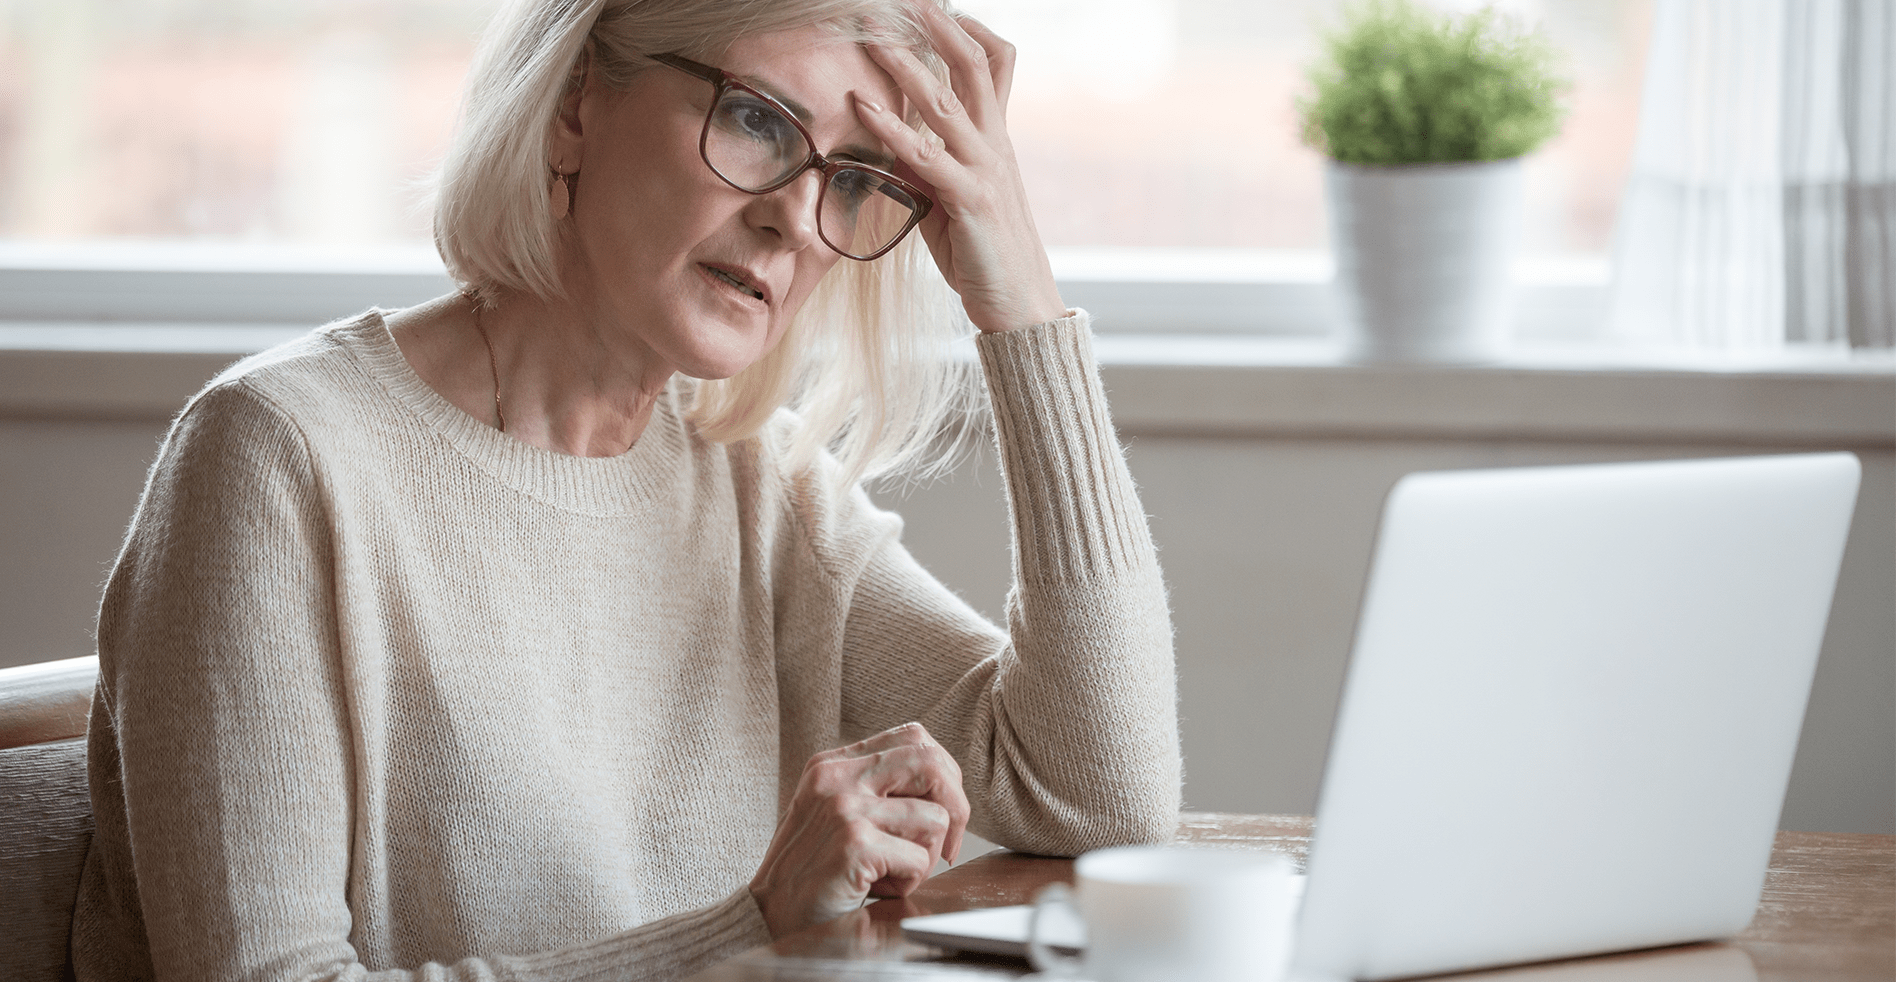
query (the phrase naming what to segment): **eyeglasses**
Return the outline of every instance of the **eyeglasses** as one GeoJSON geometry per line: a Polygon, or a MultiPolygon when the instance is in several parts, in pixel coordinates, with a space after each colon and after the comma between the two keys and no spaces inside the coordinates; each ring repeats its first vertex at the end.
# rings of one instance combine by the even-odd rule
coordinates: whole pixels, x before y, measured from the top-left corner
{"type": "Polygon", "coordinates": [[[819,152],[808,130],[777,100],[753,88],[726,71],[669,53],[650,56],[656,61],[710,82],[716,90],[699,139],[701,156],[714,173],[733,188],[753,194],[768,194],[789,184],[813,167],[824,175],[817,205],[817,233],[830,248],[851,259],[870,261],[886,253],[929,213],[933,202],[918,189],[890,173],[858,161],[829,159],[819,152]]]}

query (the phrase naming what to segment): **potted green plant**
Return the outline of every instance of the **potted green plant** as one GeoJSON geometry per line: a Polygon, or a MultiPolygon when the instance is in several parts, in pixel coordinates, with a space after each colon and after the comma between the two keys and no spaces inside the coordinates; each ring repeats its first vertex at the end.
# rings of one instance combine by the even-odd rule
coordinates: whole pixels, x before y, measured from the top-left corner
{"type": "Polygon", "coordinates": [[[1347,350],[1354,358],[1376,361],[1479,361],[1493,358],[1504,342],[1510,314],[1509,264],[1519,223],[1522,157],[1558,131],[1564,113],[1557,53],[1543,36],[1488,8],[1457,17],[1404,0],[1369,0],[1347,9],[1341,25],[1325,36],[1323,56],[1309,70],[1311,93],[1299,101],[1306,142],[1328,155],[1326,178],[1339,301],[1347,350]]]}

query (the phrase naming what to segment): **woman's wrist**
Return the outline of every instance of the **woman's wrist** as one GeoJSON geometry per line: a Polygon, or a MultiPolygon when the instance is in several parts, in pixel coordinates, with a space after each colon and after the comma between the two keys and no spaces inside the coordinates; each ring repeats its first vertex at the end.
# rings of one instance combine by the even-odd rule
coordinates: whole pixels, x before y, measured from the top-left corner
{"type": "Polygon", "coordinates": [[[1073,310],[1063,302],[1056,287],[1049,284],[1046,293],[1031,305],[1023,305],[1022,312],[1014,316],[996,318],[991,322],[975,321],[975,326],[985,334],[1002,334],[1016,329],[1038,326],[1073,315],[1073,310]]]}

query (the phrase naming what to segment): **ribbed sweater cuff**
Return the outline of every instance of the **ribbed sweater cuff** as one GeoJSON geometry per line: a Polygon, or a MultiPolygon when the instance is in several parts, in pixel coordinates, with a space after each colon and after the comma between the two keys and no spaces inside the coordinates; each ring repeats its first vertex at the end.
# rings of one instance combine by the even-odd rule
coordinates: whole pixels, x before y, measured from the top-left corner
{"type": "Polygon", "coordinates": [[[770,932],[748,888],[742,888],[711,907],[648,924],[597,943],[514,959],[509,977],[520,982],[596,982],[676,978],[689,975],[771,940],[770,932]]]}
{"type": "Polygon", "coordinates": [[[1090,315],[1076,308],[1069,316],[1030,328],[980,336],[977,343],[992,403],[1000,456],[1014,512],[1019,576],[1041,582],[1080,581],[1149,569],[1156,562],[1144,516],[1112,426],[1091,343],[1090,315]]]}

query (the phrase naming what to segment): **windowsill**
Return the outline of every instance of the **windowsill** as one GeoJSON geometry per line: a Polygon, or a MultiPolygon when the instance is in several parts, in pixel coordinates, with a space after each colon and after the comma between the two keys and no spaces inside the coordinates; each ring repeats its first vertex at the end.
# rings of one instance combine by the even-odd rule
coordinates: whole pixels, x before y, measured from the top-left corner
{"type": "Polygon", "coordinates": [[[1418,439],[1468,439],[1717,444],[1735,447],[1844,447],[1896,450],[1896,360],[1887,352],[1854,355],[1832,350],[1725,356],[1637,351],[1598,345],[1523,344],[1493,363],[1474,365],[1365,364],[1347,361],[1334,341],[1264,338],[1101,336],[1097,346],[1116,421],[1128,434],[1418,439]]]}
{"type": "MultiPolygon", "coordinates": [[[[1348,362],[1326,332],[1333,319],[1328,256],[1308,251],[1153,249],[1056,249],[1049,254],[1065,301],[1093,310],[1103,373],[1122,432],[1217,436],[1695,441],[1740,446],[1851,446],[1886,450],[1896,443],[1896,355],[1812,349],[1732,356],[1628,350],[1586,340],[1604,318],[1609,270],[1602,257],[1525,261],[1515,267],[1518,348],[1487,365],[1374,365],[1348,362]]],[[[420,302],[454,289],[430,248],[416,245],[330,248],[138,241],[50,244],[0,241],[0,418],[164,422],[207,380],[235,359],[301,334],[311,326],[376,304],[391,307],[420,302]]]]}
{"type": "Polygon", "coordinates": [[[1102,364],[1121,364],[1277,368],[1314,368],[1424,372],[1644,372],[1819,375],[1875,375],[1896,373],[1896,350],[1853,351],[1841,346],[1791,346],[1784,349],[1737,352],[1649,349],[1611,343],[1549,340],[1516,343],[1491,361],[1466,364],[1377,363],[1347,359],[1339,343],[1332,338],[1170,334],[1105,334],[1099,335],[1095,346],[1102,364]]]}
{"type": "MultiPolygon", "coordinates": [[[[1896,355],[1828,350],[1717,357],[1632,351],[1599,345],[1524,344],[1493,365],[1400,365],[1351,363],[1326,339],[1193,335],[1100,334],[1097,348],[1116,421],[1126,434],[1269,437],[1518,439],[1706,443],[1746,447],[1844,446],[1886,450],[1896,448],[1896,355]]],[[[235,359],[299,335],[306,328],[269,325],[159,325],[0,323],[0,418],[166,420],[208,379],[235,359]]]]}

